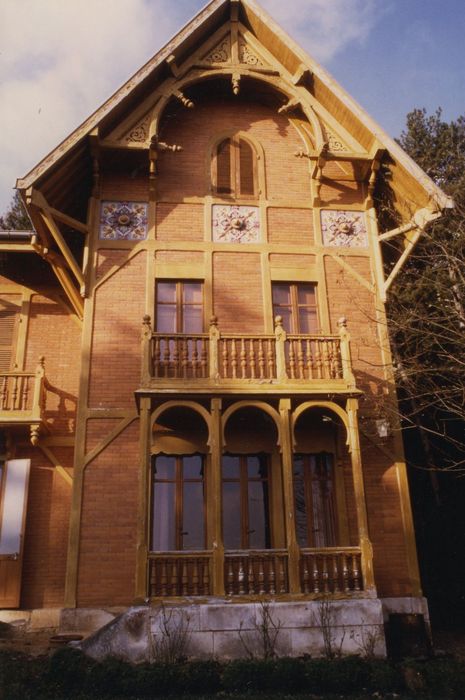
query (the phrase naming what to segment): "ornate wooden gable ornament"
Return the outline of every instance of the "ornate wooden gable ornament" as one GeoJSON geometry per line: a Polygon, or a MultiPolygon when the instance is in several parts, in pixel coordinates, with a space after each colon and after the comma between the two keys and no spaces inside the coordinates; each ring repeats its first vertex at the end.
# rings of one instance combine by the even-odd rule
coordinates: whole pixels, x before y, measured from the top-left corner
{"type": "MultiPolygon", "coordinates": [[[[387,279],[383,279],[379,286],[386,292],[427,224],[453,203],[343,90],[326,71],[293,41],[254,0],[212,0],[183,29],[77,129],[17,184],[37,233],[33,248],[51,264],[73,308],[81,318],[83,313],[82,297],[86,295],[86,274],[67,239],[70,228],[87,236],[97,229],[99,237],[141,241],[147,236],[145,202],[106,202],[99,226],[90,228],[92,202],[100,200],[99,175],[107,154],[114,150],[132,152],[149,174],[149,201],[156,201],[158,161],[160,154],[174,159],[181,146],[163,141],[161,129],[164,117],[175,104],[186,110],[195,110],[199,86],[213,80],[228,81],[232,95],[240,96],[246,82],[273,93],[276,110],[288,118],[300,132],[304,146],[295,156],[307,159],[312,186],[312,206],[321,208],[321,232],[323,245],[356,247],[367,244],[366,217],[364,212],[341,211],[322,200],[323,186],[332,168],[354,173],[353,177],[365,187],[365,213],[373,207],[375,186],[383,172],[382,188],[386,189],[393,204],[394,222],[388,230],[373,233],[381,241],[400,236],[399,257],[387,279]],[[76,192],[83,193],[79,201],[76,192]]],[[[216,241],[256,242],[260,240],[258,213],[241,201],[236,212],[219,206],[212,211],[212,238],[216,241]]]]}

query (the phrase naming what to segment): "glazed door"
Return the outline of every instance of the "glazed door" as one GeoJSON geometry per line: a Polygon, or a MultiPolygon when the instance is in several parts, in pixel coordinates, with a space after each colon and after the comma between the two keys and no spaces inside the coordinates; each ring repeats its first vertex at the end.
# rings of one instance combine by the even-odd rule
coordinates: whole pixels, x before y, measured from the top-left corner
{"type": "Polygon", "coordinates": [[[30,460],[9,460],[0,465],[0,608],[17,608],[20,604],[21,572],[22,566],[24,533],[30,465],[30,460]]]}

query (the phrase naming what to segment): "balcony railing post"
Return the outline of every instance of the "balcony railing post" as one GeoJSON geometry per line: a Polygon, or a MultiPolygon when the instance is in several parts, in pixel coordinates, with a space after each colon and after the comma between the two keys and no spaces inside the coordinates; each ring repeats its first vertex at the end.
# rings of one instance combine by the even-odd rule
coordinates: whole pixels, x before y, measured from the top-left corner
{"type": "Polygon", "coordinates": [[[352,371],[352,367],[350,347],[350,335],[347,329],[347,321],[345,317],[339,318],[338,324],[340,340],[340,347],[342,367],[342,374],[348,385],[355,389],[355,378],[352,371]]]}
{"type": "Polygon", "coordinates": [[[217,382],[219,378],[219,341],[221,336],[218,327],[218,320],[216,316],[212,316],[210,320],[209,337],[209,377],[217,382]]]}
{"type": "Polygon", "coordinates": [[[277,381],[285,381],[287,378],[286,363],[285,348],[285,344],[287,336],[286,332],[283,327],[283,318],[279,315],[275,317],[275,331],[276,363],[277,381]]]}
{"type": "Polygon", "coordinates": [[[148,314],[143,317],[142,328],[142,337],[141,341],[142,347],[142,356],[141,379],[142,386],[149,385],[152,372],[152,354],[151,350],[152,338],[152,333],[151,318],[148,314]]]}
{"type": "Polygon", "coordinates": [[[45,408],[45,370],[44,366],[45,360],[44,356],[40,356],[38,364],[36,368],[35,375],[34,392],[32,402],[31,412],[33,423],[31,423],[30,430],[31,441],[34,446],[38,444],[40,432],[40,426],[45,408]]]}

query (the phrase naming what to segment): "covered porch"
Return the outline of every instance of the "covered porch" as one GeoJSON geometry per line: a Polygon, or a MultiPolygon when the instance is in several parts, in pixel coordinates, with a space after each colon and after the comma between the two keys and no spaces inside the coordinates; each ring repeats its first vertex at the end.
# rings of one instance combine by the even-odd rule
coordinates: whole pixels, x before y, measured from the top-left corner
{"type": "Polygon", "coordinates": [[[259,600],[262,595],[279,600],[326,597],[341,598],[376,597],[372,564],[372,549],[368,533],[357,419],[357,399],[350,396],[331,401],[317,397],[311,400],[278,396],[263,401],[250,396],[195,399],[186,396],[167,401],[150,395],[140,397],[141,429],[141,468],[136,600],[152,599],[220,597],[238,601],[259,600]]]}

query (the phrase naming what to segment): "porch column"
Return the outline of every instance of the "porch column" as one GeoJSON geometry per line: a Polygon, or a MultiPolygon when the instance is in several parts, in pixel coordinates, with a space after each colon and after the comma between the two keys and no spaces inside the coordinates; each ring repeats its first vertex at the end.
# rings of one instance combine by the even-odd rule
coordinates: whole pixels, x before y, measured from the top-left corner
{"type": "Polygon", "coordinates": [[[211,399],[211,408],[210,440],[209,440],[211,459],[211,491],[208,495],[208,519],[211,524],[212,542],[212,573],[213,595],[218,596],[224,596],[224,546],[222,536],[222,497],[221,468],[222,446],[221,414],[222,404],[221,399],[211,399]]]}
{"type": "Polygon", "coordinates": [[[281,418],[281,442],[282,464],[283,492],[285,517],[286,543],[289,559],[288,563],[289,571],[289,592],[295,594],[300,592],[299,559],[300,553],[296,537],[293,480],[292,472],[293,468],[293,460],[292,455],[293,449],[290,420],[291,404],[290,399],[280,399],[279,406],[279,410],[281,418]]]}
{"type": "Polygon", "coordinates": [[[373,551],[371,542],[369,538],[367,514],[361,456],[358,423],[358,400],[354,398],[347,399],[348,431],[348,439],[351,458],[358,529],[361,551],[361,561],[364,586],[365,591],[376,597],[376,590],[374,581],[373,562],[373,551]]]}
{"type": "Polygon", "coordinates": [[[148,530],[149,516],[148,512],[149,508],[150,468],[151,398],[140,398],[140,443],[139,466],[139,489],[137,523],[137,542],[135,588],[135,603],[140,604],[146,600],[148,593],[147,569],[148,561],[149,542],[148,540],[149,534],[148,530]]]}

